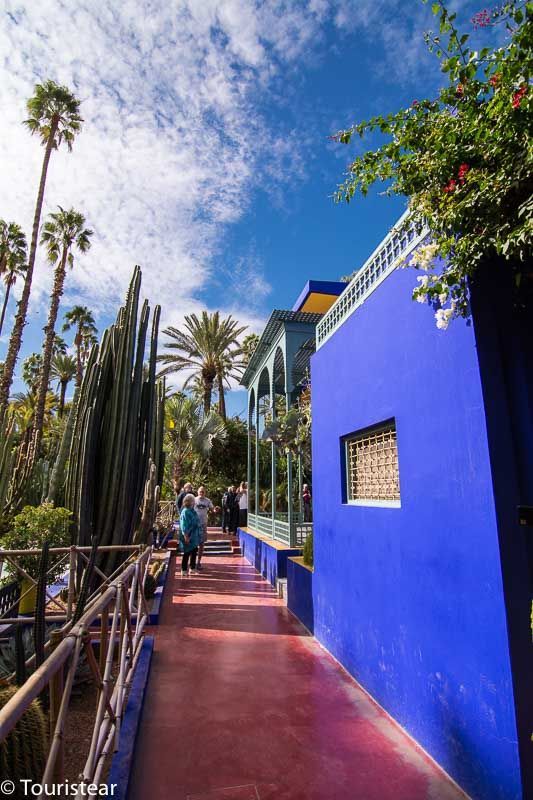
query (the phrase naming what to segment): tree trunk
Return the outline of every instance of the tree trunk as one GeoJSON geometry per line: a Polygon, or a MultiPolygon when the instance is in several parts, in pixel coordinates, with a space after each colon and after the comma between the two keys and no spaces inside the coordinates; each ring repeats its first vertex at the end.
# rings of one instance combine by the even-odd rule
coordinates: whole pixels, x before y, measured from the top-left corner
{"type": "Polygon", "coordinates": [[[4,413],[9,403],[9,395],[22,340],[23,331],[26,321],[37,248],[40,221],[42,210],[48,166],[60,118],[53,116],[44,157],[33,223],[32,237],[27,269],[22,294],[20,299],[5,361],[0,387],[0,418],[4,413]]]}
{"type": "Polygon", "coordinates": [[[221,418],[226,422],[226,413],[225,394],[224,389],[223,376],[221,372],[217,373],[218,391],[219,396],[218,405],[218,412],[221,418]]]}
{"type": "Polygon", "coordinates": [[[60,418],[62,418],[64,413],[65,400],[68,381],[63,380],[59,382],[61,387],[60,394],[60,401],[58,413],[60,418]]]}
{"type": "Polygon", "coordinates": [[[0,334],[1,334],[4,322],[6,310],[7,308],[9,296],[10,295],[11,283],[8,283],[6,287],[6,291],[1,313],[0,320],[0,334]]]}
{"type": "Polygon", "coordinates": [[[203,384],[204,388],[204,395],[203,399],[204,415],[207,416],[211,409],[211,403],[213,387],[213,379],[204,378],[203,384]]]}
{"type": "Polygon", "coordinates": [[[61,258],[56,267],[48,320],[45,330],[45,339],[43,348],[41,369],[34,420],[34,434],[32,448],[30,457],[35,461],[39,458],[40,447],[43,433],[46,399],[49,388],[50,371],[54,345],[55,329],[61,297],[63,293],[68,253],[68,247],[64,244],[61,258]]]}
{"type": "Polygon", "coordinates": [[[77,388],[81,387],[82,380],[83,376],[83,367],[81,355],[82,339],[81,325],[79,325],[77,333],[75,338],[76,352],[77,363],[76,380],[76,386],[77,388]]]}

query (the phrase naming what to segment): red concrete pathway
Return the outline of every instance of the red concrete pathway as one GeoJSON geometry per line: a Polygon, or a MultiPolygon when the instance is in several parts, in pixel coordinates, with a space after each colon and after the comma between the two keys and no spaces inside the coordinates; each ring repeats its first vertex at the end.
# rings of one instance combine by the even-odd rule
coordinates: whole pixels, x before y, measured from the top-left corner
{"type": "Polygon", "coordinates": [[[271,587],[242,558],[206,558],[203,575],[190,579],[175,575],[173,558],[159,625],[155,630],[155,649],[128,800],[464,800],[464,796],[350,678],[291,615],[271,587]]]}

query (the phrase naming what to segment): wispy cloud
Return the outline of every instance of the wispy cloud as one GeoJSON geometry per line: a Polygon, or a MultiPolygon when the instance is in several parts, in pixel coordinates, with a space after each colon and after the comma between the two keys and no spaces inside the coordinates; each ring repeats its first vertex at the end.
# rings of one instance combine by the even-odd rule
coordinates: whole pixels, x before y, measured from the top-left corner
{"type": "MultiPolygon", "coordinates": [[[[66,302],[85,302],[104,317],[121,301],[135,262],[144,268],[144,292],[154,301],[162,302],[169,320],[206,304],[200,300],[201,290],[212,283],[228,228],[246,214],[258,188],[268,193],[270,202],[283,208],[285,187],[305,181],[314,153],[292,117],[270,114],[273,103],[282,106],[288,78],[319,55],[328,30],[347,37],[356,31],[381,47],[375,69],[385,71],[395,61],[397,76],[417,76],[422,6],[397,0],[172,0],[127,0],[106,4],[96,0],[6,0],[0,30],[0,101],[3,111],[0,158],[3,191],[0,216],[20,222],[29,233],[42,154],[39,144],[20,126],[34,83],[50,77],[71,87],[81,99],[85,126],[70,155],[64,150],[53,154],[47,187],[45,214],[59,204],[82,210],[95,233],[91,253],[79,258],[68,280],[66,302]]],[[[243,262],[236,288],[263,300],[269,292],[259,258],[251,267],[243,262]]],[[[31,311],[36,315],[51,284],[51,271],[39,254],[31,311]]],[[[319,130],[315,146],[324,147],[326,130],[319,130]]],[[[254,326],[258,319],[257,302],[249,315],[254,326]]]]}
{"type": "MultiPolygon", "coordinates": [[[[61,151],[53,155],[47,188],[45,213],[58,203],[82,210],[95,233],[92,251],[78,261],[67,286],[70,299],[89,301],[102,314],[112,309],[121,298],[135,262],[144,266],[144,290],[155,301],[170,300],[183,311],[196,304],[194,297],[209,279],[225,228],[245,214],[258,184],[275,194],[282,183],[304,175],[304,168],[289,131],[271,128],[261,103],[283,68],[298,59],[318,31],[322,11],[290,4],[256,5],[245,0],[175,2],[132,0],[106,6],[96,0],[68,4],[55,0],[40,4],[8,2],[0,34],[0,52],[5,54],[0,69],[0,99],[4,112],[0,155],[5,193],[0,215],[19,220],[29,231],[42,150],[21,127],[25,102],[35,82],[50,77],[72,87],[83,102],[84,129],[70,154],[61,151]]],[[[50,271],[40,258],[36,270],[34,308],[50,286],[50,271]]]]}

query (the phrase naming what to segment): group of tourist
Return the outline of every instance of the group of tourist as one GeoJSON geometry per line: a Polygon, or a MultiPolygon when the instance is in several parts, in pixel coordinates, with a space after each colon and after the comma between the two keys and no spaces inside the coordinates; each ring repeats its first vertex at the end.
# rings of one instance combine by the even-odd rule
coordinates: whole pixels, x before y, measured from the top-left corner
{"type": "MultiPolygon", "coordinates": [[[[176,494],[176,509],[179,520],[176,526],[179,532],[179,541],[182,554],[181,573],[182,577],[193,574],[197,574],[202,569],[201,565],[205,542],[207,541],[208,515],[212,511],[220,511],[206,495],[205,487],[200,486],[195,496],[192,484],[188,481],[176,494]]],[[[229,486],[222,499],[222,528],[223,532],[235,533],[239,525],[246,525],[248,504],[247,487],[246,482],[242,482],[237,490],[235,486],[229,486]]],[[[154,541],[156,547],[164,547],[172,531],[162,540],[154,541]]]]}
{"type": "Polygon", "coordinates": [[[222,500],[222,528],[223,532],[234,533],[239,526],[243,527],[247,525],[248,502],[248,490],[246,482],[242,482],[238,489],[234,486],[230,486],[224,494],[222,500]]]}

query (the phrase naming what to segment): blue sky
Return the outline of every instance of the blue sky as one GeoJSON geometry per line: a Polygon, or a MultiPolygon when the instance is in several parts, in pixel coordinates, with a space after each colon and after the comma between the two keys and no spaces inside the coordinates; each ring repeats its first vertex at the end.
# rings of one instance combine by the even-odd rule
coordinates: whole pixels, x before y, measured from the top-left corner
{"type": "MultiPolygon", "coordinates": [[[[375,113],[392,111],[433,93],[442,80],[437,60],[425,51],[423,31],[436,25],[429,6],[415,0],[322,0],[259,3],[253,0],[125,0],[106,9],[98,0],[48,0],[39,4],[7,0],[0,27],[0,101],[5,112],[0,141],[0,168],[3,179],[0,217],[19,222],[29,233],[42,154],[38,143],[20,125],[33,84],[49,77],[71,86],[81,99],[85,125],[72,153],[55,153],[50,167],[45,214],[60,204],[82,210],[95,234],[91,253],[78,259],[68,279],[63,311],[79,301],[93,308],[101,331],[113,318],[135,263],[142,265],[146,296],[162,305],[163,324],[179,325],[185,314],[205,308],[232,314],[258,332],[272,309],[290,307],[307,279],[336,279],[360,266],[404,209],[404,201],[373,194],[348,206],[334,205],[331,196],[354,150],[327,140],[330,133],[375,113]]],[[[39,251],[29,324],[25,333],[23,355],[39,348],[52,275],[39,251]]],[[[467,31],[472,32],[470,16],[481,7],[477,2],[454,3],[467,31]]],[[[240,412],[245,402],[241,392],[229,397],[229,411],[240,412]]],[[[0,359],[7,348],[5,335],[0,341],[0,359]]]]}

